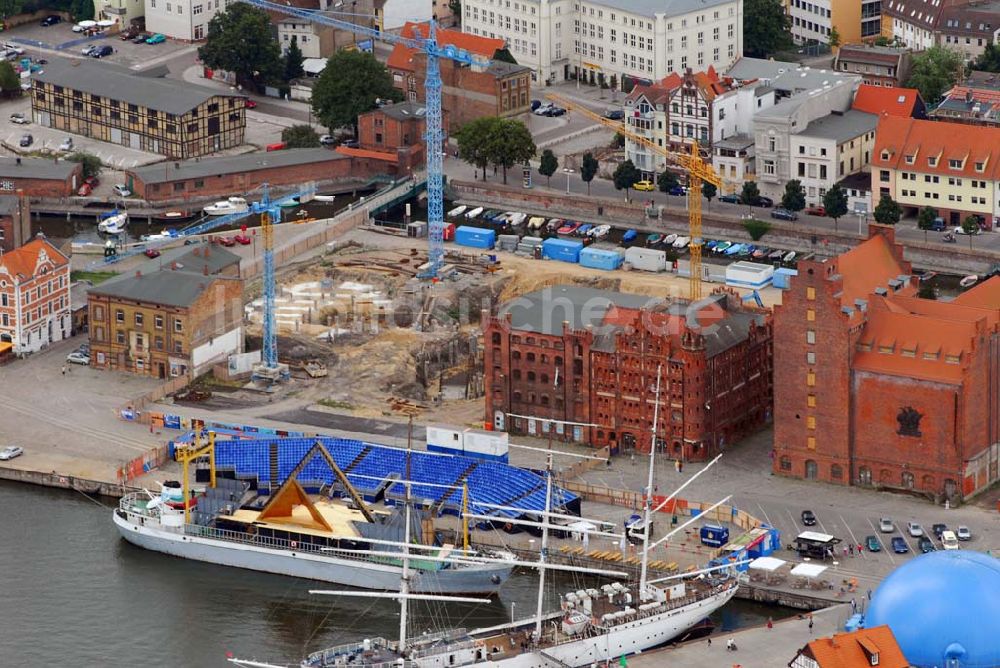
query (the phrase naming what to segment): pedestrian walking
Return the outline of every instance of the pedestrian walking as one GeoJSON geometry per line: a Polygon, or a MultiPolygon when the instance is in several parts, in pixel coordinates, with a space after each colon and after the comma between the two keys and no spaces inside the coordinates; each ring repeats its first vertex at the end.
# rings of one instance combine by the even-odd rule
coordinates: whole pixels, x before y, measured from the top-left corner
{"type": "Polygon", "coordinates": [[[65,376],[67,368],[68,367],[64,364],[63,364],[61,369],[63,377],[64,376],[65,376]]]}
{"type": "Polygon", "coordinates": [[[712,645],[712,641],[711,637],[708,637],[707,640],[707,645],[710,646],[712,645]]]}
{"type": "Polygon", "coordinates": [[[852,598],[851,601],[852,611],[857,614],[857,604],[856,600],[852,598]]]}
{"type": "Polygon", "coordinates": [[[843,549],[843,556],[846,558],[848,555],[848,549],[846,545],[843,549]]]}
{"type": "Polygon", "coordinates": [[[770,616],[767,621],[767,629],[769,630],[773,629],[773,620],[770,616]]]}
{"type": "Polygon", "coordinates": [[[867,591],[867,597],[870,602],[872,598],[872,591],[873,590],[869,589],[867,591]]]}
{"type": "Polygon", "coordinates": [[[813,619],[810,615],[808,626],[810,634],[812,634],[814,623],[813,619]]]}
{"type": "Polygon", "coordinates": [[[857,544],[856,548],[857,552],[857,553],[860,557],[862,553],[862,546],[861,544],[857,544]]]}
{"type": "Polygon", "coordinates": [[[679,460],[678,461],[678,472],[681,473],[683,472],[683,462],[679,460]]]}
{"type": "Polygon", "coordinates": [[[853,557],[854,555],[854,545],[850,543],[849,548],[850,556],[853,557]]]}

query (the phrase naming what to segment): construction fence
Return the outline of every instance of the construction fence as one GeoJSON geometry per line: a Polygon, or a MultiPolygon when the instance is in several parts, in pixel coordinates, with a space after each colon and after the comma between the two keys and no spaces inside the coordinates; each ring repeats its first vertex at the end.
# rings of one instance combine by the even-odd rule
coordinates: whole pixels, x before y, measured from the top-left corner
{"type": "Polygon", "coordinates": [[[119,466],[116,472],[117,481],[121,484],[134,480],[162,466],[173,459],[173,444],[158,446],[119,466]]]}

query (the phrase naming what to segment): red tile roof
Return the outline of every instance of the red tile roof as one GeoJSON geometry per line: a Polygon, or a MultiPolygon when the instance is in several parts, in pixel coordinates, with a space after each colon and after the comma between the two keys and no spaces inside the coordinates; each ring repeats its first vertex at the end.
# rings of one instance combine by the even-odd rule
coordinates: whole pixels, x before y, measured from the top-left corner
{"type": "Polygon", "coordinates": [[[40,254],[43,250],[50,260],[58,267],[69,262],[63,254],[44,238],[36,238],[23,246],[8,253],[0,255],[0,264],[11,276],[20,276],[24,279],[32,278],[37,267],[40,254]]]}
{"type": "Polygon", "coordinates": [[[352,157],[367,158],[397,163],[397,156],[393,153],[341,146],[338,146],[335,150],[339,153],[352,157]]]}
{"type": "Polygon", "coordinates": [[[912,117],[919,100],[919,92],[915,89],[894,87],[888,88],[861,83],[856,94],[852,108],[856,110],[880,115],[884,113],[893,116],[912,117]]]}
{"type": "MultiPolygon", "coordinates": [[[[496,52],[504,47],[504,40],[474,35],[457,30],[438,28],[436,33],[438,44],[442,46],[451,45],[477,55],[492,59],[496,52]]],[[[395,70],[413,71],[412,59],[417,51],[402,44],[396,44],[387,62],[388,69],[395,70]]],[[[405,38],[426,38],[428,34],[428,24],[407,22],[402,29],[400,35],[405,38]]]]}
{"type": "Polygon", "coordinates": [[[873,168],[880,167],[925,173],[985,180],[1000,180],[1000,128],[937,121],[919,120],[882,115],[876,130],[876,141],[872,162],[873,168]],[[950,160],[961,160],[961,167],[953,169],[948,165],[950,160]],[[983,164],[983,171],[978,171],[974,168],[977,162],[983,164]],[[906,163],[906,156],[912,157],[913,163],[906,163]],[[932,167],[928,158],[935,158],[936,162],[932,167]]]}
{"type": "Polygon", "coordinates": [[[869,656],[869,652],[878,652],[878,668],[906,668],[910,665],[900,649],[891,630],[887,625],[864,629],[860,629],[850,633],[836,634],[832,637],[822,638],[809,642],[803,653],[810,655],[821,668],[870,668],[874,665],[869,656]]]}
{"type": "MultiPolygon", "coordinates": [[[[899,261],[894,253],[893,245],[881,233],[873,236],[835,259],[835,272],[840,275],[842,282],[841,305],[854,307],[857,299],[868,300],[878,287],[887,288],[889,281],[910,273],[910,265],[899,261]]],[[[913,294],[916,289],[909,285],[902,288],[900,293],[906,295],[913,294]]]]}
{"type": "Polygon", "coordinates": [[[956,297],[951,303],[967,306],[984,308],[994,311],[1000,309],[1000,276],[994,276],[988,280],[979,284],[956,297]]]}

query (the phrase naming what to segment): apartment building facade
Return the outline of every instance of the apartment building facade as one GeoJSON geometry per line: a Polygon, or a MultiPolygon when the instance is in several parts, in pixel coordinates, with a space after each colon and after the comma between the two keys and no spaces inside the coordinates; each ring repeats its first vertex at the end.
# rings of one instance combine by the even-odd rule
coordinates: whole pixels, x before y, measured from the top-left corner
{"type": "Polygon", "coordinates": [[[179,81],[139,76],[112,65],[85,60],[52,62],[33,76],[31,99],[33,120],[39,125],[141,150],[178,158],[190,158],[242,145],[245,137],[245,98],[179,81]]]}
{"type": "Polygon", "coordinates": [[[94,0],[94,18],[98,20],[115,20],[123,26],[129,26],[133,20],[144,18],[145,12],[145,0],[94,0]]]}
{"type": "Polygon", "coordinates": [[[534,81],[553,83],[574,79],[621,89],[629,82],[650,84],[688,68],[699,70],[712,66],[719,70],[726,68],[742,55],[742,0],[680,0],[666,4],[648,1],[610,0],[467,0],[462,3],[462,29],[472,34],[503,39],[518,63],[530,67],[534,81]]]}
{"type": "Polygon", "coordinates": [[[70,290],[70,260],[40,235],[21,247],[0,255],[0,342],[12,344],[14,353],[34,352],[70,336],[72,329],[70,290]]]}
{"type": "Polygon", "coordinates": [[[875,132],[878,121],[878,115],[852,110],[845,112],[836,112],[811,122],[802,133],[790,135],[791,143],[792,175],[802,183],[808,205],[822,204],[823,197],[833,185],[848,175],[859,173],[869,167],[875,140],[875,132]]]}
{"type": "Polygon", "coordinates": [[[908,79],[912,65],[912,54],[908,49],[901,47],[884,47],[865,44],[844,44],[838,51],[834,64],[834,69],[841,72],[860,75],[865,84],[882,87],[899,87],[908,79]]]}
{"type": "Polygon", "coordinates": [[[215,15],[225,10],[230,0],[145,0],[145,14],[147,30],[161,33],[172,39],[188,42],[203,40],[207,37],[208,25],[215,15]]]}
{"type": "Polygon", "coordinates": [[[883,12],[886,17],[883,34],[896,39],[914,50],[924,50],[936,45],[960,52],[967,61],[981,54],[987,45],[1000,39],[1000,21],[996,18],[1000,12],[1000,0],[887,0],[883,12]]]}
{"type": "Polygon", "coordinates": [[[787,12],[791,20],[791,30],[793,39],[796,44],[816,43],[829,44],[831,32],[835,29],[839,36],[841,44],[873,39],[881,33],[881,0],[785,0],[787,12]]]}

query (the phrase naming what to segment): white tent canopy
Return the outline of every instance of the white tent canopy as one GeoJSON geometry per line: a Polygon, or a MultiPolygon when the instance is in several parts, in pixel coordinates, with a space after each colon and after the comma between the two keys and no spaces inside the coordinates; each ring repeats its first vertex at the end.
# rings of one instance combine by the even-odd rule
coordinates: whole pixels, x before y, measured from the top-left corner
{"type": "Polygon", "coordinates": [[[772,572],[788,563],[784,560],[772,557],[759,557],[751,562],[748,567],[751,569],[772,572]]]}
{"type": "Polygon", "coordinates": [[[303,71],[310,76],[318,76],[323,70],[327,63],[327,59],[323,58],[307,58],[303,60],[303,71]]]}
{"type": "Polygon", "coordinates": [[[823,565],[802,563],[796,566],[791,570],[791,575],[809,578],[815,578],[825,571],[828,567],[823,565]]]}

